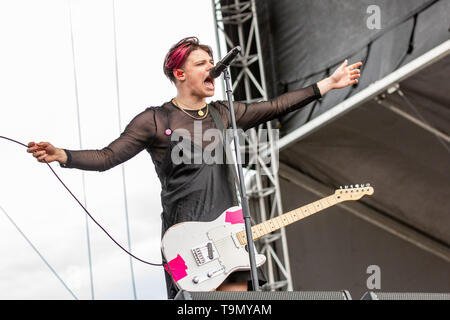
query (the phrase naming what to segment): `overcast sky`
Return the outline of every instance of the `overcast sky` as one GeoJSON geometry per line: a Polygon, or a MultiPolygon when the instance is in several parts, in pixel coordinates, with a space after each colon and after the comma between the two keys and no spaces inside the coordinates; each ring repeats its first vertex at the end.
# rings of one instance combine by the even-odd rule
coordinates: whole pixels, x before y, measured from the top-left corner
{"type": "MultiPolygon", "coordinates": [[[[115,0],[117,46],[118,86],[116,80],[114,44],[113,0],[0,0],[0,134],[26,144],[30,141],[49,141],[58,147],[70,149],[101,149],[117,138],[128,122],[148,106],[158,106],[175,96],[175,89],[162,73],[163,59],[170,46],[182,38],[193,35],[216,49],[215,31],[210,0],[187,1],[115,0]],[[72,53],[70,17],[72,21],[75,60],[72,53]]],[[[0,299],[75,299],[91,299],[86,223],[86,215],[45,164],[39,163],[21,146],[0,138],[0,299]],[[70,290],[65,287],[26,240],[24,234],[70,290]],[[10,219],[21,229],[22,235],[10,219]]],[[[125,205],[127,200],[132,252],[142,259],[157,263],[161,262],[160,248],[161,224],[160,184],[148,153],[144,151],[124,164],[126,192],[125,198],[122,167],[118,166],[103,173],[61,168],[57,163],[50,164],[81,202],[86,202],[89,211],[114,238],[127,248],[125,205]]],[[[134,299],[129,256],[117,247],[96,225],[89,221],[94,299],[134,299]]],[[[162,267],[149,266],[134,259],[133,264],[137,299],[167,299],[162,267]]],[[[223,99],[223,93],[218,85],[214,99],[223,99]]],[[[219,58],[215,49],[215,60],[219,58]]]]}

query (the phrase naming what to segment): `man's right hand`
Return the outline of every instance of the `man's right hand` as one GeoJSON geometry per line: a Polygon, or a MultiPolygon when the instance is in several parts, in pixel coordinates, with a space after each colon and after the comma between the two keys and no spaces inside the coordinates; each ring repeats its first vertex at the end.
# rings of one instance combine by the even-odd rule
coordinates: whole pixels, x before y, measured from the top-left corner
{"type": "Polygon", "coordinates": [[[64,165],[67,161],[67,156],[63,149],[58,148],[54,147],[51,143],[47,142],[43,142],[37,143],[33,142],[29,142],[27,152],[32,154],[39,162],[46,162],[51,163],[49,162],[57,161],[64,165]]]}

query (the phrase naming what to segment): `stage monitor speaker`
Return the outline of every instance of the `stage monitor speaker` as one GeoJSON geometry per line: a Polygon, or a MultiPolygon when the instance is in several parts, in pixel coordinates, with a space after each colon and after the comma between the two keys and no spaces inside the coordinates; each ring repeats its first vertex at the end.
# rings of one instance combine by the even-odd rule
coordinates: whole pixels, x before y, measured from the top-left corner
{"type": "Polygon", "coordinates": [[[375,292],[369,291],[364,294],[361,300],[450,300],[450,293],[420,293],[398,292],[375,292]]]}
{"type": "Polygon", "coordinates": [[[352,300],[350,293],[346,290],[340,291],[287,291],[258,291],[236,292],[226,292],[222,291],[208,292],[190,292],[182,290],[176,296],[173,300],[352,300]]]}

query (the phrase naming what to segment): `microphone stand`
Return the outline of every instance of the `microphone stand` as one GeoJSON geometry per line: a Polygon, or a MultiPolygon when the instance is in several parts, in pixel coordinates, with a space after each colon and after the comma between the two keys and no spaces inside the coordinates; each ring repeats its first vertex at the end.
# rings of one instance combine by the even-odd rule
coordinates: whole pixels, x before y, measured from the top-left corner
{"type": "Polygon", "coordinates": [[[239,180],[239,187],[244,221],[247,240],[247,244],[250,263],[253,288],[254,291],[260,291],[255,258],[255,247],[251,230],[251,220],[249,208],[248,199],[246,192],[245,184],[242,166],[241,157],[239,150],[238,134],[232,98],[232,93],[231,78],[229,70],[229,65],[223,71],[226,86],[226,90],[229,106],[232,125],[235,150],[239,180]]]}

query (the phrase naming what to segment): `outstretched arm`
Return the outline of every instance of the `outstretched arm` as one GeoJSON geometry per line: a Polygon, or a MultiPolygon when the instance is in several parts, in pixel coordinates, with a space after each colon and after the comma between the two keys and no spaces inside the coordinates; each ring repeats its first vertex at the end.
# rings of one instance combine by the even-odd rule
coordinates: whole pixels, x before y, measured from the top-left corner
{"type": "Polygon", "coordinates": [[[138,115],[128,124],[123,133],[106,147],[100,150],[68,150],[55,147],[50,142],[40,142],[42,143],[29,142],[27,152],[32,153],[35,158],[40,162],[49,162],[58,161],[63,167],[70,168],[75,168],[85,170],[105,171],[117,165],[126,161],[134,156],[151,144],[156,132],[156,127],[153,115],[154,110],[148,109],[138,115]]]}
{"type": "Polygon", "coordinates": [[[362,66],[362,62],[358,62],[347,67],[347,60],[345,60],[334,72],[331,76],[320,81],[310,86],[283,94],[278,97],[271,100],[250,104],[235,102],[235,109],[237,126],[245,130],[304,107],[312,101],[319,99],[329,91],[333,89],[340,89],[357,83],[360,76],[360,71],[358,67],[362,66]]]}
{"type": "Polygon", "coordinates": [[[322,80],[317,83],[322,96],[329,91],[333,89],[337,89],[344,88],[350,85],[358,83],[358,79],[360,76],[360,71],[359,67],[362,66],[362,62],[358,62],[351,65],[347,67],[348,60],[345,60],[334,72],[331,76],[322,80]]]}
{"type": "Polygon", "coordinates": [[[67,155],[63,149],[55,147],[51,143],[47,142],[43,142],[37,143],[33,142],[29,142],[27,152],[32,154],[39,162],[46,162],[50,163],[56,161],[57,161],[61,164],[65,164],[67,161],[67,155]]]}

